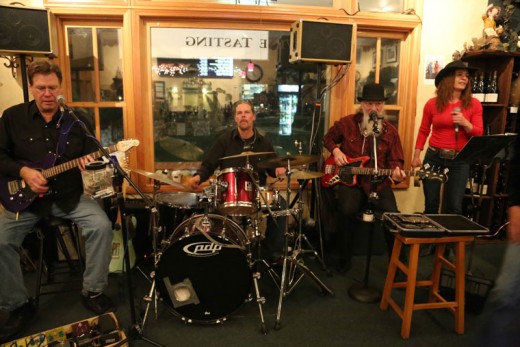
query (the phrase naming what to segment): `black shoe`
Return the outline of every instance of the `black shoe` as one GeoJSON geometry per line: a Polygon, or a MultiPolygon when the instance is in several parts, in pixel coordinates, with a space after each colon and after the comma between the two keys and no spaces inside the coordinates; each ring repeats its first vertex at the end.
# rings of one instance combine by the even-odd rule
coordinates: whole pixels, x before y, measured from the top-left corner
{"type": "Polygon", "coordinates": [[[114,304],[110,298],[104,294],[100,293],[88,292],[88,295],[82,294],[82,301],[85,307],[90,310],[99,315],[109,312],[114,312],[116,309],[114,304]]]}
{"type": "Polygon", "coordinates": [[[27,303],[9,313],[9,316],[3,325],[0,329],[0,341],[1,343],[10,341],[14,338],[26,327],[28,322],[33,318],[36,312],[36,308],[34,303],[31,298],[27,303]]]}
{"type": "Polygon", "coordinates": [[[336,267],[336,271],[339,273],[344,273],[348,272],[351,268],[352,266],[351,261],[343,258],[339,259],[337,264],[336,267]]]}

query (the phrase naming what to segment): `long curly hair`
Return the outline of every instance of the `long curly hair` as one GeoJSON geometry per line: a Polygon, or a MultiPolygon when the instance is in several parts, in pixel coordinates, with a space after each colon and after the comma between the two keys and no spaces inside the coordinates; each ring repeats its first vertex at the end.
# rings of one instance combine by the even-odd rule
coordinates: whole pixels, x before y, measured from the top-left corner
{"type": "MultiPolygon", "coordinates": [[[[436,107],[439,112],[441,112],[447,107],[451,100],[454,91],[455,71],[454,72],[445,77],[440,81],[436,90],[437,99],[436,100],[436,107]]],[[[461,94],[461,103],[463,109],[469,108],[471,105],[472,94],[471,89],[473,82],[474,77],[470,76],[467,84],[465,88],[461,94]]]]}

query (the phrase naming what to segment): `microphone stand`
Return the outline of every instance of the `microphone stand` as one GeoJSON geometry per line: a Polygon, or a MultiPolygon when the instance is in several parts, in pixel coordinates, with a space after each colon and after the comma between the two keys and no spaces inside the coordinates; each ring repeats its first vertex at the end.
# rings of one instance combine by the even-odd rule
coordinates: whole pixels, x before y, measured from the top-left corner
{"type": "MultiPolygon", "coordinates": [[[[125,203],[121,187],[125,179],[131,185],[144,201],[147,208],[151,208],[152,213],[156,216],[157,211],[152,202],[138,187],[130,178],[128,174],[121,167],[117,160],[113,160],[107,150],[96,140],[94,142],[106,158],[113,164],[114,172],[116,176],[115,180],[120,183],[117,187],[117,197],[118,205],[121,215],[121,222],[123,241],[125,271],[126,276],[132,325],[129,331],[129,336],[113,346],[117,347],[127,343],[130,338],[133,340],[142,340],[159,347],[164,346],[146,337],[143,332],[144,322],[140,325],[137,321],[137,317],[135,305],[132,279],[130,270],[131,266],[128,248],[128,232],[125,203]]],[[[95,136],[77,116],[74,112],[72,108],[64,106],[67,112],[82,128],[87,136],[96,139],[95,136]]],[[[157,257],[157,252],[155,252],[155,257],[157,257]]],[[[154,286],[151,287],[153,292],[154,286]]]]}
{"type": "Polygon", "coordinates": [[[377,193],[377,184],[381,182],[376,178],[375,174],[377,173],[377,139],[376,135],[380,133],[377,117],[372,117],[372,112],[369,117],[374,118],[373,130],[372,134],[373,142],[374,175],[371,176],[370,192],[368,200],[368,205],[362,216],[362,221],[365,223],[371,223],[369,230],[365,272],[363,282],[354,284],[349,288],[348,293],[351,298],[359,302],[366,303],[370,303],[379,302],[381,298],[381,291],[376,288],[370,287],[368,286],[372,252],[374,228],[375,224],[375,217],[373,212],[375,207],[375,204],[379,197],[377,193]]]}

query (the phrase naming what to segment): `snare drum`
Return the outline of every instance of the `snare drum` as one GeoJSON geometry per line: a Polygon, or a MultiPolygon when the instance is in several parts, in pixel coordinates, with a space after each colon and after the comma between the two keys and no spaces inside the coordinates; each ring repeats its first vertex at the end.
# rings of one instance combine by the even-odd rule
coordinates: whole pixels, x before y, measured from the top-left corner
{"type": "Polygon", "coordinates": [[[280,209],[280,201],[279,192],[277,188],[271,187],[260,187],[258,194],[258,198],[260,209],[265,210],[268,205],[270,209],[280,209]]]}
{"type": "Polygon", "coordinates": [[[250,252],[247,238],[239,225],[229,219],[219,215],[210,214],[206,215],[196,215],[182,222],[171,235],[157,267],[155,279],[158,290],[165,302],[174,313],[187,323],[221,323],[232,313],[242,305],[250,294],[252,289],[252,276],[246,255],[250,252]]]}
{"type": "Polygon", "coordinates": [[[252,214],[257,211],[257,195],[255,183],[250,175],[250,171],[242,168],[229,168],[221,171],[217,178],[216,206],[219,211],[228,215],[235,216],[244,216],[252,214]]]}
{"type": "Polygon", "coordinates": [[[199,213],[203,211],[199,206],[200,197],[198,193],[178,192],[163,192],[157,194],[155,199],[156,201],[159,213],[159,224],[166,235],[170,235],[181,222],[195,213],[199,213]]]}

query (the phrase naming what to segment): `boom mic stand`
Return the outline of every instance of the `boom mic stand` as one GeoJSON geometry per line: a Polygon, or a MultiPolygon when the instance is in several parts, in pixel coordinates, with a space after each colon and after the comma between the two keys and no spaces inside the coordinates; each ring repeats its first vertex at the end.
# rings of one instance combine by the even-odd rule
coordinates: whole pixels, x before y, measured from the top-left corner
{"type": "MultiPolygon", "coordinates": [[[[129,338],[136,340],[142,340],[159,347],[164,346],[144,336],[143,329],[144,324],[138,324],[134,298],[133,286],[131,274],[131,264],[128,249],[128,229],[127,224],[126,211],[122,189],[120,189],[125,178],[129,183],[141,197],[147,207],[152,207],[152,214],[158,214],[152,202],[138,187],[130,178],[128,174],[121,167],[117,160],[113,160],[107,150],[97,141],[95,136],[77,116],[74,112],[72,108],[66,107],[67,112],[82,128],[87,136],[94,140],[101,153],[113,164],[116,180],[120,180],[121,183],[118,188],[117,196],[118,206],[120,211],[124,253],[124,260],[131,316],[132,324],[129,331],[129,337],[120,341],[114,346],[117,347],[127,343],[129,338]]],[[[151,287],[153,292],[154,286],[151,287]]]]}
{"type": "MultiPolygon", "coordinates": [[[[375,176],[371,176],[371,191],[368,200],[368,207],[362,215],[362,222],[371,223],[369,231],[368,243],[364,277],[363,282],[353,284],[348,291],[350,297],[358,302],[369,303],[378,302],[381,298],[381,292],[376,288],[370,287],[368,286],[373,242],[373,238],[375,223],[375,219],[373,212],[375,203],[379,198],[377,194],[377,185],[379,182],[375,176]]],[[[377,139],[376,135],[380,132],[378,125],[377,116],[374,120],[372,136],[373,136],[373,156],[375,167],[374,172],[377,172],[377,139]]]]}

